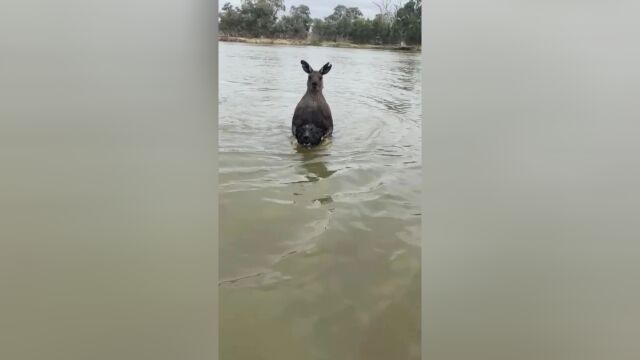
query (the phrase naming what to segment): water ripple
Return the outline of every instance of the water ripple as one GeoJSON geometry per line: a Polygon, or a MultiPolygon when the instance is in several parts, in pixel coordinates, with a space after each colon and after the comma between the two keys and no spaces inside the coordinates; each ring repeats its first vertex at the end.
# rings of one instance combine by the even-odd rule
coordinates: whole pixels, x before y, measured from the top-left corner
{"type": "Polygon", "coordinates": [[[381,250],[384,259],[397,259],[407,251],[405,247],[419,245],[421,148],[420,60],[418,54],[360,51],[306,47],[269,47],[229,46],[220,72],[219,127],[219,161],[221,212],[221,244],[224,255],[221,265],[221,274],[228,279],[221,286],[262,286],[283,282],[292,273],[274,271],[274,267],[283,267],[313,248],[316,253],[333,259],[350,254],[368,254],[373,260],[381,250]],[[305,91],[306,77],[299,65],[300,57],[306,57],[315,68],[330,60],[335,67],[325,77],[325,96],[331,107],[334,120],[334,137],[316,149],[306,150],[298,147],[290,131],[293,110],[305,91]],[[358,239],[367,239],[370,243],[352,243],[358,239]]]}

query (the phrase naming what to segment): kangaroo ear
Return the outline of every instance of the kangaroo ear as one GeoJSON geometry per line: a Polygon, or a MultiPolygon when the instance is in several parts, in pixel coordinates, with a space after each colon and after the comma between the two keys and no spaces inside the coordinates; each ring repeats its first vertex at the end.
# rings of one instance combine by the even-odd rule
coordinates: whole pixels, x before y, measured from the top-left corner
{"type": "Polygon", "coordinates": [[[310,66],[305,60],[301,60],[301,62],[303,70],[307,73],[311,73],[313,70],[310,66]]]}
{"type": "Polygon", "coordinates": [[[326,74],[331,70],[332,66],[332,65],[328,62],[321,68],[320,73],[324,75],[325,74],[326,74]]]}

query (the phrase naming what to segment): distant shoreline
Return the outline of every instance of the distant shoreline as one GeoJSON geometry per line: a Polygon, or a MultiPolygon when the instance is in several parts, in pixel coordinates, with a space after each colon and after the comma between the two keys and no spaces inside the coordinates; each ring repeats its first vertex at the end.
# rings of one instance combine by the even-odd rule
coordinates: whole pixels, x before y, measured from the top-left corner
{"type": "Polygon", "coordinates": [[[347,42],[336,42],[316,41],[293,39],[254,38],[238,37],[222,35],[218,37],[218,41],[231,42],[235,42],[255,44],[266,45],[280,45],[303,46],[311,46],[334,47],[343,48],[366,49],[394,50],[399,51],[421,52],[421,46],[380,45],[362,44],[358,44],[347,42]]]}

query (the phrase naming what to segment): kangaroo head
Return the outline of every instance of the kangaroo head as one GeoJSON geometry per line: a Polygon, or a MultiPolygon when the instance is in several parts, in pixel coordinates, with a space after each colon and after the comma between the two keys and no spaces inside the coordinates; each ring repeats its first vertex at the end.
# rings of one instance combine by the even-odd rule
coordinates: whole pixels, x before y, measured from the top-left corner
{"type": "Polygon", "coordinates": [[[331,69],[332,65],[328,62],[324,65],[322,67],[319,71],[314,71],[310,66],[305,60],[301,60],[302,67],[304,71],[308,74],[307,89],[312,92],[321,92],[323,88],[323,75],[327,74],[331,69]]]}

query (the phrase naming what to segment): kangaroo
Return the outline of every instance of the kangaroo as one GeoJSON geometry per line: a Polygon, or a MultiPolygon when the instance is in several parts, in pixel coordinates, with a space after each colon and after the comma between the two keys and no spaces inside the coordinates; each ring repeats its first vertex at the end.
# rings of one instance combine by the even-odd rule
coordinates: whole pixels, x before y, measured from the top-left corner
{"type": "Polygon", "coordinates": [[[322,93],[323,87],[323,75],[327,74],[331,69],[332,65],[328,62],[318,71],[314,71],[305,60],[301,60],[303,70],[308,74],[307,87],[307,91],[297,105],[295,109],[292,121],[292,132],[300,145],[308,148],[320,144],[327,137],[332,136],[333,126],[331,111],[322,93]]]}

